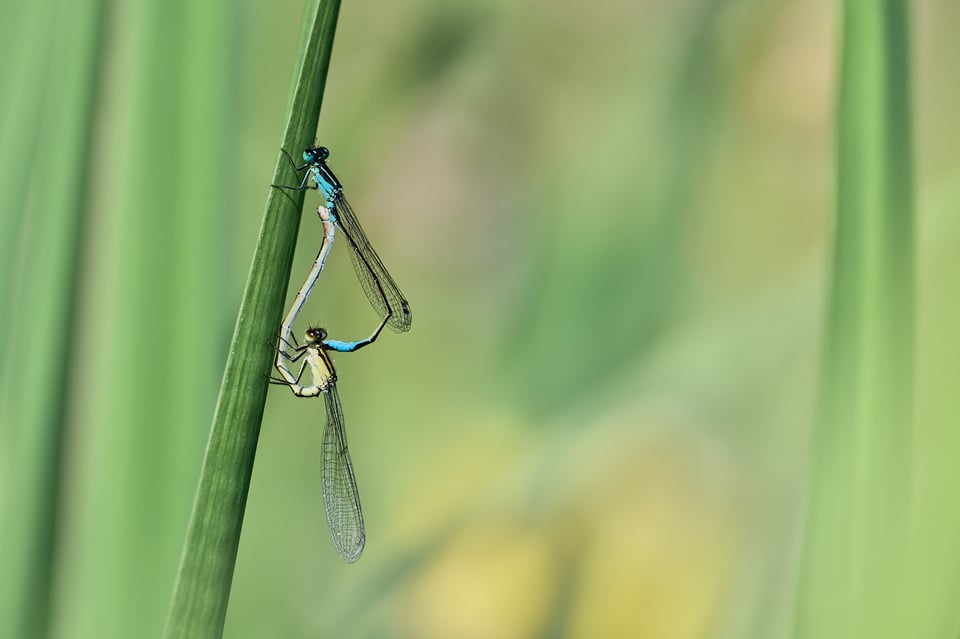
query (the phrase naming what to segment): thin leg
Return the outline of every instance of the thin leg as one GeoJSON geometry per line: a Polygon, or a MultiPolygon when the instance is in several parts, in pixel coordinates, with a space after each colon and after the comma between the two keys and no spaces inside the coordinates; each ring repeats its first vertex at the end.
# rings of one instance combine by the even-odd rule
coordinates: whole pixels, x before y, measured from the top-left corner
{"type": "MultiPolygon", "coordinates": [[[[307,364],[306,360],[301,366],[298,374],[296,378],[292,380],[283,379],[274,377],[269,377],[270,383],[285,385],[292,388],[302,388],[299,384],[307,364]]],[[[296,395],[296,390],[294,390],[294,391],[296,395]]]]}
{"type": "MultiPolygon", "coordinates": [[[[309,349],[307,345],[295,347],[291,349],[295,354],[291,355],[283,348],[283,344],[289,346],[289,342],[281,335],[276,349],[277,353],[275,358],[274,367],[280,374],[283,380],[275,380],[281,383],[285,383],[292,388],[296,394],[297,390],[292,387],[299,387],[299,380],[303,373],[303,368],[306,364],[306,360],[302,363],[299,375],[295,378],[290,368],[290,364],[302,359],[309,349]]],[[[294,337],[288,332],[290,338],[294,337]]]]}
{"type": "Polygon", "coordinates": [[[293,158],[286,149],[281,148],[281,150],[287,158],[294,170],[298,173],[311,165],[305,163],[303,166],[297,167],[295,162],[293,158]]]}
{"type": "MultiPolygon", "coordinates": [[[[294,377],[288,366],[282,361],[286,354],[281,351],[278,355],[277,359],[275,363],[275,368],[280,372],[282,379],[270,377],[271,383],[284,384],[291,388],[295,395],[301,395],[303,391],[300,381],[309,361],[305,359],[301,364],[298,374],[294,377]]],[[[291,361],[298,361],[307,351],[305,346],[304,349],[294,358],[286,357],[291,361]]]]}
{"type": "MultiPolygon", "coordinates": [[[[317,187],[307,187],[306,183],[310,174],[308,172],[304,177],[299,187],[292,187],[284,185],[280,185],[272,184],[271,186],[282,189],[302,191],[307,188],[319,188],[317,187]]],[[[289,162],[294,171],[298,174],[305,169],[309,168],[310,164],[305,164],[299,167],[296,164],[293,158],[285,149],[281,148],[281,150],[289,162]]]]}
{"type": "Polygon", "coordinates": [[[290,336],[293,341],[293,343],[290,342],[281,335],[279,337],[280,341],[290,349],[295,351],[300,349],[296,339],[291,332],[290,336]]]}
{"type": "Polygon", "coordinates": [[[281,189],[298,191],[302,191],[306,189],[313,189],[318,190],[320,186],[316,185],[312,186],[307,186],[307,182],[310,176],[310,172],[306,172],[301,183],[298,187],[289,186],[285,185],[271,184],[271,186],[277,188],[281,189]]]}
{"type": "Polygon", "coordinates": [[[278,355],[282,357],[287,361],[292,362],[296,362],[302,358],[306,353],[309,347],[306,345],[291,349],[298,354],[293,356],[289,355],[284,351],[282,349],[278,349],[278,355]]]}
{"type": "Polygon", "coordinates": [[[284,372],[284,377],[280,378],[272,376],[267,376],[270,384],[285,385],[289,387],[299,383],[299,379],[303,371],[303,365],[301,365],[301,371],[295,379],[288,370],[284,372]],[[290,377],[288,380],[286,376],[289,372],[290,377]]]}

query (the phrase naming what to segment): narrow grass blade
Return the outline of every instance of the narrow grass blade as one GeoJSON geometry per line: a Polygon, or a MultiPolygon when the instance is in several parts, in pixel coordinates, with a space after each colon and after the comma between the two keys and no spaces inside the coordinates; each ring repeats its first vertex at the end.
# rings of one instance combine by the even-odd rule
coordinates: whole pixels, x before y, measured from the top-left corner
{"type": "Polygon", "coordinates": [[[910,512],[914,337],[914,257],[913,198],[906,3],[899,1],[844,0],[842,46],[837,113],[837,202],[832,281],[825,339],[817,423],[815,427],[807,526],[794,636],[819,639],[896,636],[897,597],[910,512]]]}
{"type": "MultiPolygon", "coordinates": [[[[221,637],[245,506],[264,406],[275,340],[290,271],[304,194],[271,189],[230,349],[195,499],[167,624],[165,637],[221,637]]],[[[284,149],[301,149],[313,143],[328,69],[339,6],[339,0],[324,0],[319,3],[307,43],[282,144],[284,149]]],[[[286,158],[278,151],[273,183],[292,184],[295,178],[286,158]]]]}

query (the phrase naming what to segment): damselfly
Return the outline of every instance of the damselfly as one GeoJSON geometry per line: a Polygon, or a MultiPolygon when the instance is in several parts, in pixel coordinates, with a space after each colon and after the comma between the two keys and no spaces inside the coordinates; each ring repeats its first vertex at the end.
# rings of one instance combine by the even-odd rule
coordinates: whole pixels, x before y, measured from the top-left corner
{"type": "Polygon", "coordinates": [[[280,188],[299,191],[309,188],[320,190],[324,197],[332,220],[339,226],[351,248],[351,258],[360,283],[373,308],[381,314],[390,313],[390,327],[397,332],[409,331],[413,316],[408,303],[367,238],[344,195],[342,185],[325,161],[329,158],[329,150],[324,146],[308,147],[303,153],[304,164],[299,167],[286,150],[281,149],[297,173],[307,170],[298,186],[272,185],[280,188]],[[313,178],[314,186],[307,185],[309,178],[313,178]]]}
{"type": "Polygon", "coordinates": [[[349,342],[327,339],[326,329],[313,327],[307,329],[303,345],[288,344],[291,352],[281,349],[277,357],[291,364],[303,359],[298,374],[294,377],[287,366],[277,366],[284,378],[271,380],[289,386],[295,395],[302,397],[313,397],[322,394],[325,400],[327,419],[322,442],[322,491],[329,531],[339,553],[344,562],[353,563],[361,556],[365,542],[365,532],[358,490],[345,435],[343,413],[336,386],[337,375],[328,351],[353,352],[374,342],[390,318],[388,313],[373,333],[364,340],[349,342]],[[303,384],[302,379],[308,368],[312,384],[303,384]]]}

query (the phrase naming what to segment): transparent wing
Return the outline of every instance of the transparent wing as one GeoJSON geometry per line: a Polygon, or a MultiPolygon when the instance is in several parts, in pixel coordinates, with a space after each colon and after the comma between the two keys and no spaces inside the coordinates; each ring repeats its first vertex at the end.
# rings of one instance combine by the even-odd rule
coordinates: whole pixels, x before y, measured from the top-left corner
{"type": "Polygon", "coordinates": [[[367,238],[349,204],[341,193],[335,197],[334,202],[338,221],[351,249],[351,256],[357,276],[372,306],[381,316],[386,314],[388,307],[392,314],[387,324],[395,331],[404,333],[410,329],[412,316],[408,303],[367,238]]]}
{"type": "Polygon", "coordinates": [[[326,402],[327,420],[322,442],[322,490],[329,530],[340,556],[345,562],[353,563],[361,556],[365,542],[365,531],[358,491],[343,426],[343,415],[335,383],[323,394],[326,402]]]}

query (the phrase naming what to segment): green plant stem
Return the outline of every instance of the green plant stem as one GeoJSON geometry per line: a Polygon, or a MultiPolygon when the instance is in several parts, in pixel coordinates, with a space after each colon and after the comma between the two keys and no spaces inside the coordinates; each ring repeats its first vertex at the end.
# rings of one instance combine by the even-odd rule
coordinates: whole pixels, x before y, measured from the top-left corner
{"type": "MultiPolygon", "coordinates": [[[[304,193],[271,189],[231,345],[195,498],[165,632],[166,638],[217,638],[222,634],[242,523],[276,341],[286,289],[289,278],[304,193]]],[[[286,150],[300,150],[314,142],[339,7],[339,0],[320,0],[306,45],[282,144],[286,150]]],[[[297,180],[285,156],[279,152],[272,183],[293,184],[297,180]]]]}
{"type": "Polygon", "coordinates": [[[832,288],[828,311],[817,422],[815,427],[807,528],[799,592],[795,637],[820,639],[898,636],[896,628],[902,600],[895,592],[901,580],[910,513],[914,347],[914,226],[906,3],[901,0],[846,0],[843,4],[842,53],[837,114],[837,215],[832,288]]]}

